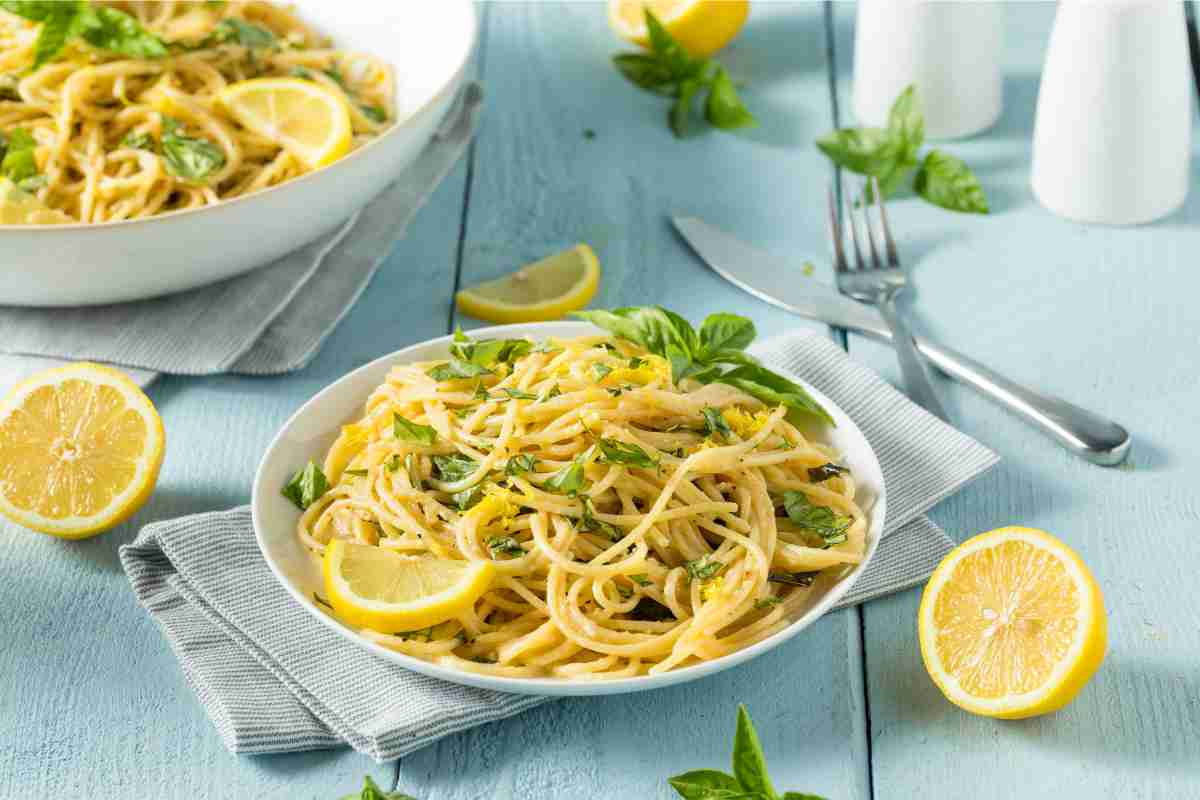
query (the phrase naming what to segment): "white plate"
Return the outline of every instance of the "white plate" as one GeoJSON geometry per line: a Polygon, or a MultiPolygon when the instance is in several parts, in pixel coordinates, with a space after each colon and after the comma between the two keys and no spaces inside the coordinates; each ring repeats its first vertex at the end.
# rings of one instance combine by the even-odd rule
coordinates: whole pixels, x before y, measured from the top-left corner
{"type": "Polygon", "coordinates": [[[204,208],[174,212],[151,218],[93,225],[0,226],[0,305],[55,306],[99,304],[143,298],[188,289],[225,279],[265,264],[332,230],[392,182],[423,150],[454,99],[476,41],[477,19],[470,0],[441,0],[435,3],[301,0],[295,4],[301,19],[332,38],[338,48],[370,52],[388,61],[395,71],[397,122],[375,140],[328,167],[263,191],[204,208]]]}
{"type": "MultiPolygon", "coordinates": [[[[411,657],[370,641],[325,612],[312,599],[314,592],[324,592],[319,562],[301,545],[295,533],[300,511],[281,494],[281,488],[309,459],[319,462],[343,425],[361,418],[367,396],[383,382],[393,365],[446,358],[451,337],[446,336],[397,351],[351,372],[316,395],[291,417],[268,447],[257,472],[252,495],[252,516],[258,544],[271,570],[296,601],[320,621],[347,639],[348,645],[365,648],[408,669],[456,683],[505,692],[544,695],[593,695],[622,693],[657,688],[701,678],[739,664],[782,644],[818,619],[848,591],[874,554],[883,528],[885,496],[882,472],[871,446],[849,417],[825,396],[794,376],[833,417],[838,425],[817,438],[835,447],[855,476],[859,490],[857,500],[870,517],[864,561],[839,580],[820,581],[808,607],[799,610],[793,624],[761,642],[718,659],[658,675],[608,680],[497,677],[464,672],[411,657]]],[[[589,324],[580,322],[555,322],[494,327],[471,332],[473,336],[507,338],[525,336],[570,338],[598,331],[589,324]]]]}

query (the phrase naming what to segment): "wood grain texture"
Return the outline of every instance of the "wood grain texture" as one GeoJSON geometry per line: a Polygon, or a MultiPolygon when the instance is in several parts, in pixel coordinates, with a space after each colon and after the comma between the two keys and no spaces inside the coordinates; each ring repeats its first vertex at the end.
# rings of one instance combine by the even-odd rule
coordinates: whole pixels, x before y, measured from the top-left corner
{"type": "MultiPolygon", "coordinates": [[[[1037,204],[1027,185],[1038,76],[1054,13],[1052,4],[1008,4],[1005,111],[996,128],[972,140],[940,144],[976,169],[993,205],[992,216],[953,215],[909,196],[888,206],[902,257],[916,283],[913,318],[918,327],[1010,375],[1109,415],[1129,427],[1134,438],[1133,456],[1123,469],[1103,469],[1078,460],[971,392],[945,381],[939,384],[953,422],[1002,454],[1000,466],[931,514],[957,540],[1005,524],[1022,524],[1051,530],[1080,552],[1105,592],[1110,641],[1107,662],[1074,703],[1054,716],[1013,723],[968,716],[944,701],[923,670],[914,633],[919,592],[914,590],[864,607],[875,797],[952,797],[999,798],[1200,797],[1200,600],[1194,566],[1200,559],[1200,509],[1194,479],[1200,472],[1200,389],[1195,378],[1200,362],[1200,322],[1194,302],[1200,283],[1193,261],[1200,239],[1200,198],[1194,193],[1184,210],[1157,224],[1134,228],[1083,226],[1057,218],[1037,204]]],[[[852,9],[838,6],[841,106],[849,109],[852,9]]],[[[897,381],[894,355],[881,346],[852,336],[850,354],[897,381]]]]}
{"type": "Polygon", "coordinates": [[[446,332],[465,184],[466,164],[460,164],[429,202],[355,308],[307,369],[279,378],[163,378],[149,392],[164,418],[168,441],[166,458],[156,493],[131,522],[100,537],[77,543],[62,542],[6,524],[0,525],[0,615],[6,637],[0,651],[0,798],[62,797],[335,798],[361,785],[363,774],[371,774],[383,787],[393,784],[396,769],[347,750],[278,756],[239,757],[228,754],[192,693],[157,627],[135,602],[116,553],[147,522],[247,503],[257,460],[282,422],[309,396],[344,373],[384,353],[446,332]]]}

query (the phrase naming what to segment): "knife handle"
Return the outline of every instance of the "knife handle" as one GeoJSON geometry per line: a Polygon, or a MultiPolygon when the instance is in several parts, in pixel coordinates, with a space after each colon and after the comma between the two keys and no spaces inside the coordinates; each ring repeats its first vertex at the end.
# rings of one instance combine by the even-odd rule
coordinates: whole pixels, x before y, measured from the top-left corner
{"type": "Polygon", "coordinates": [[[1125,459],[1130,447],[1130,435],[1121,425],[1059,398],[1024,387],[966,356],[918,337],[913,337],[918,349],[939,370],[1008,408],[1066,448],[1089,461],[1104,466],[1116,465],[1125,459]]]}

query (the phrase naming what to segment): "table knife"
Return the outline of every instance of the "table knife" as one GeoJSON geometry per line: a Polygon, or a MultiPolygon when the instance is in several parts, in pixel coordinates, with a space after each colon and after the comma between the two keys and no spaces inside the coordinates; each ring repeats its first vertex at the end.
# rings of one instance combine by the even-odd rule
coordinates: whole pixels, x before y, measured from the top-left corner
{"type": "MultiPolygon", "coordinates": [[[[754,296],[798,315],[837,327],[856,331],[890,344],[890,332],[876,310],[840,295],[835,289],[800,274],[799,269],[748,245],[696,217],[674,216],[673,223],[683,238],[715,273],[754,296]]],[[[1130,436],[1123,426],[1059,398],[1020,385],[968,357],[920,337],[914,337],[919,351],[940,371],[1001,404],[1070,451],[1094,463],[1110,467],[1124,460],[1130,447],[1130,436]]]]}

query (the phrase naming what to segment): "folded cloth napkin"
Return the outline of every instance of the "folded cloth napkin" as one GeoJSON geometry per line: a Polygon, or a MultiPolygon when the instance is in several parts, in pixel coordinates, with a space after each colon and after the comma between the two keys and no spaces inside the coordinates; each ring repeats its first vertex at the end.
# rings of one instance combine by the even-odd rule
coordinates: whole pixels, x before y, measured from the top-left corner
{"type": "Polygon", "coordinates": [[[476,129],[483,98],[480,85],[467,84],[426,149],[398,180],[335,231],[259,269],[207,287],[148,300],[97,307],[39,309],[0,306],[0,352],[0,385],[10,385],[25,374],[56,364],[58,359],[99,361],[126,367],[143,386],[160,373],[199,375],[218,373],[277,374],[304,367],[357,299],[414,216],[465,151],[476,129]]]}
{"type": "MultiPolygon", "coordinates": [[[[276,581],[257,548],[247,507],[150,524],[119,554],[138,599],[161,628],[195,691],[230,751],[256,753],[326,748],[345,743],[381,762],[397,758],[454,732],[517,713],[548,698],[506,694],[459,686],[405,670],[347,642],[299,607],[276,581]]],[[[884,473],[889,502],[884,537],[871,563],[841,605],[851,605],[916,584],[926,578],[954,543],[922,513],[997,462],[996,454],[922,410],[827,339],[812,333],[775,338],[756,350],[765,362],[802,376],[835,401],[855,420],[877,453],[884,473]]]]}

